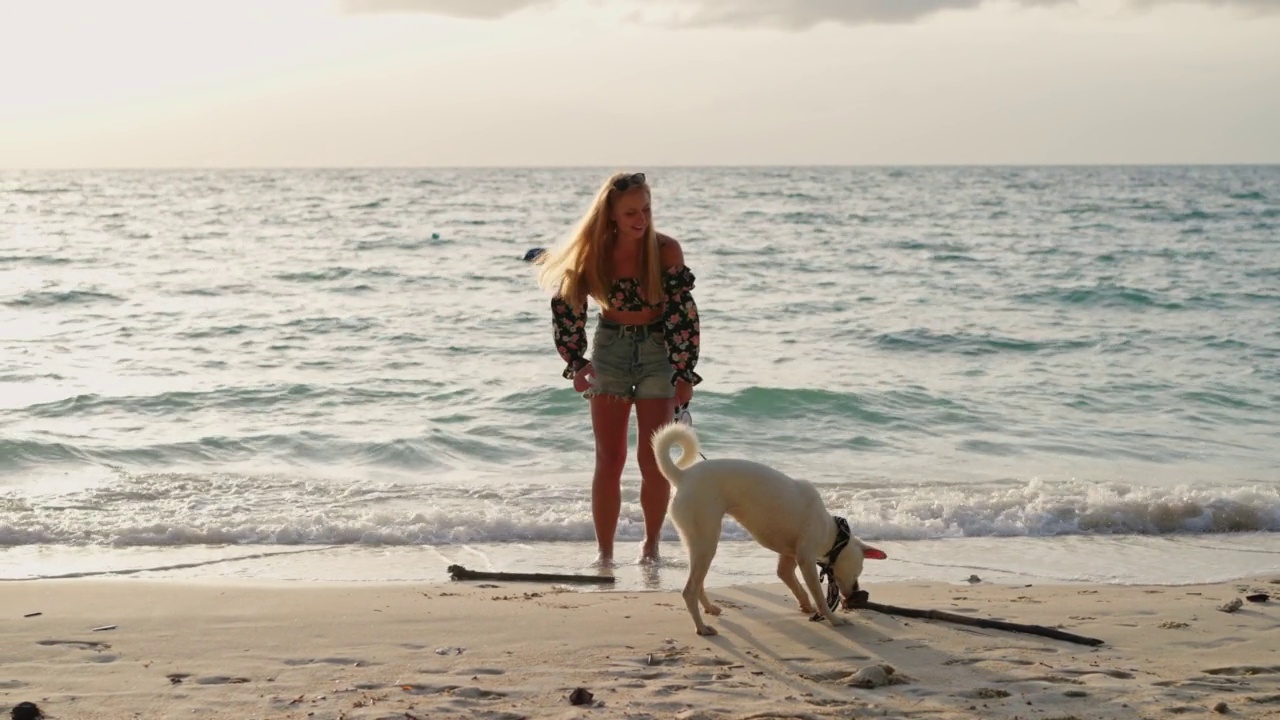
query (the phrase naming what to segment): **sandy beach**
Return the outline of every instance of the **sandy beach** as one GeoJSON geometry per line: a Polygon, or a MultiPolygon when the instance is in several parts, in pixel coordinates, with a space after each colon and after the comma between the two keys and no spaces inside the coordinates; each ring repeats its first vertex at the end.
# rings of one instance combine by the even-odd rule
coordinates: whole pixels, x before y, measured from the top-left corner
{"type": "Polygon", "coordinates": [[[7,709],[22,701],[36,702],[49,717],[82,720],[141,718],[663,718],[1151,718],[1175,716],[1280,717],[1280,601],[1244,602],[1246,595],[1280,591],[1275,577],[1248,581],[1176,587],[890,583],[866,585],[874,602],[1048,626],[1105,641],[1099,647],[939,621],[908,619],[867,610],[850,611],[854,624],[837,629],[807,620],[779,582],[713,589],[712,598],[723,606],[716,637],[698,637],[677,593],[600,591],[521,582],[443,582],[436,584],[288,585],[155,582],[111,579],[11,582],[0,585],[4,643],[0,647],[0,694],[7,709]],[[887,685],[861,687],[873,667],[882,666],[887,685]],[[583,705],[570,701],[579,687],[591,695],[583,705]],[[1233,613],[1218,609],[1236,598],[1244,601],[1233,613]]]}

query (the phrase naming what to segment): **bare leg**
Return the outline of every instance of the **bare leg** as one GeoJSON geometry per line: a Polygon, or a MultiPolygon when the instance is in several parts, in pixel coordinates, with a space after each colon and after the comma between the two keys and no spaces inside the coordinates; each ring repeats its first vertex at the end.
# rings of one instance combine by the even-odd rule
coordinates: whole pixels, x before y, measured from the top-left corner
{"type": "Polygon", "coordinates": [[[621,477],[627,457],[627,434],[631,405],[629,400],[613,396],[597,395],[590,398],[590,405],[596,457],[592,486],[592,514],[599,552],[598,562],[611,563],[614,553],[614,540],[620,512],[621,498],[621,477]]]}
{"type": "Polygon", "coordinates": [[[638,399],[636,405],[638,432],[638,459],[641,475],[640,499],[645,523],[645,537],[642,552],[642,560],[656,560],[659,556],[659,546],[671,490],[669,482],[661,473],[658,467],[651,440],[654,433],[663,425],[671,420],[673,408],[671,399],[638,399]]]}

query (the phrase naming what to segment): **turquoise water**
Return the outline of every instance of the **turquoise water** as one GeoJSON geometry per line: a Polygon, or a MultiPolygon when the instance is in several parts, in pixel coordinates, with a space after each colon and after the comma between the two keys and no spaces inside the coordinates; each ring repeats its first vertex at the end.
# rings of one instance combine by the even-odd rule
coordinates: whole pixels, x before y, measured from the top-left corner
{"type": "MultiPolygon", "coordinates": [[[[585,567],[593,556],[588,494],[592,443],[585,403],[559,375],[546,298],[522,258],[528,249],[559,242],[588,203],[605,169],[0,172],[0,578],[120,571],[301,579],[422,579],[459,557],[500,569],[585,567]]],[[[751,457],[817,483],[832,509],[892,555],[875,569],[885,577],[967,577],[969,568],[1020,579],[1190,582],[1280,570],[1280,167],[943,168],[651,168],[658,228],[682,240],[703,319],[703,378],[691,408],[708,457],[751,457]],[[1076,547],[1107,548],[1080,566],[1076,547]]],[[[736,525],[728,523],[722,580],[772,574],[736,525]]],[[[635,459],[624,478],[623,542],[641,538],[635,459]]],[[[668,525],[670,582],[682,581],[677,537],[668,525]]]]}

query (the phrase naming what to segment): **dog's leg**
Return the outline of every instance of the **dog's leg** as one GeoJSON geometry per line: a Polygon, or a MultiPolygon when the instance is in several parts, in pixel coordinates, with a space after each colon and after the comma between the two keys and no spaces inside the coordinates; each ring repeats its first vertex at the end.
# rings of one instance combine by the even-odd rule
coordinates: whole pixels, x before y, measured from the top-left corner
{"type": "Polygon", "coordinates": [[[705,613],[715,616],[719,616],[722,611],[720,607],[712,602],[710,600],[706,593],[704,585],[700,592],[700,600],[705,613]]]}
{"type": "Polygon", "coordinates": [[[717,548],[713,546],[709,548],[704,547],[690,548],[689,561],[689,575],[682,594],[689,613],[693,620],[698,634],[705,636],[718,634],[715,629],[704,622],[698,607],[700,601],[707,608],[709,614],[718,615],[721,610],[709,602],[704,589],[704,583],[717,548]]]}
{"type": "Polygon", "coordinates": [[[717,631],[713,627],[706,625],[698,608],[700,602],[710,615],[720,615],[720,608],[711,603],[705,592],[705,580],[717,551],[723,517],[708,518],[705,512],[698,514],[698,509],[689,504],[689,496],[679,496],[671,508],[671,515],[681,532],[688,555],[689,573],[682,595],[699,635],[716,635],[717,631]]]}
{"type": "Polygon", "coordinates": [[[848,619],[835,615],[826,604],[818,574],[816,560],[812,559],[807,560],[799,559],[798,564],[807,586],[822,616],[834,626],[845,625],[849,623],[848,619]]]}
{"type": "Polygon", "coordinates": [[[795,573],[798,564],[793,556],[779,555],[777,575],[789,589],[798,601],[801,611],[807,615],[812,615],[815,610],[797,579],[795,573]]]}

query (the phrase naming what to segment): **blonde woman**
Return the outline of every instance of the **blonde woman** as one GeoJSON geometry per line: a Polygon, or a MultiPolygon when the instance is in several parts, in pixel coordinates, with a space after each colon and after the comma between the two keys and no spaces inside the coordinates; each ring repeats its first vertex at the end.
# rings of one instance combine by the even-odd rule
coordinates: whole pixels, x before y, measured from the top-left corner
{"type": "Polygon", "coordinates": [[[563,373],[589,399],[596,456],[592,488],[592,509],[600,563],[611,563],[621,501],[621,477],[627,458],[628,429],[631,409],[635,405],[638,427],[638,457],[641,474],[641,503],[646,527],[641,560],[656,561],[671,486],[659,472],[649,439],[657,428],[671,420],[676,407],[687,404],[701,379],[694,371],[699,352],[700,324],[693,296],[694,276],[685,263],[679,242],[656,232],[652,221],[649,186],[643,173],[617,173],[602,185],[593,203],[567,244],[539,256],[542,283],[556,291],[551,301],[555,346],[567,365],[563,373]],[[588,299],[593,299],[600,309],[588,354],[587,324],[588,299]]]}

